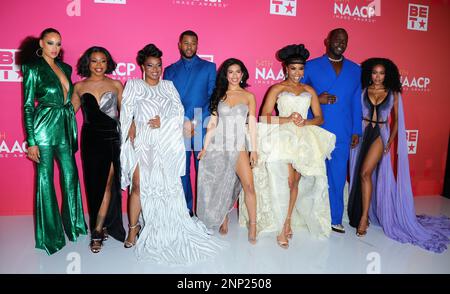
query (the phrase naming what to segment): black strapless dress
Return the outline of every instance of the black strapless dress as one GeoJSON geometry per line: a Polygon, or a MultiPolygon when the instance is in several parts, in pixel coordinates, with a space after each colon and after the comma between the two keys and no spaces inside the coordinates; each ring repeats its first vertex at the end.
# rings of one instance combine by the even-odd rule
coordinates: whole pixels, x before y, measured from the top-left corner
{"type": "Polygon", "coordinates": [[[101,96],[100,105],[91,93],[86,93],[81,96],[81,104],[84,120],[81,135],[81,155],[83,166],[84,180],[89,213],[89,224],[91,233],[95,230],[98,213],[102,203],[109,173],[112,163],[114,170],[114,175],[112,180],[111,197],[109,205],[103,226],[107,228],[109,235],[122,242],[125,240],[126,233],[123,226],[122,215],[120,177],[121,173],[120,166],[120,131],[117,104],[117,95],[112,92],[106,92],[101,96]]]}

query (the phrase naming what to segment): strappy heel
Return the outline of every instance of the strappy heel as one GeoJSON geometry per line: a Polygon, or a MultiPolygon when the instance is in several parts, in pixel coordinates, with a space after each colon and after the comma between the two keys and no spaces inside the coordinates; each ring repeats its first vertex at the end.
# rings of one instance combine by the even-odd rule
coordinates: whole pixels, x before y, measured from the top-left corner
{"type": "Polygon", "coordinates": [[[287,220],[285,221],[289,221],[289,232],[286,232],[286,235],[288,239],[292,239],[293,235],[293,232],[291,226],[291,218],[289,217],[285,219],[287,220]]]}
{"type": "Polygon", "coordinates": [[[101,250],[103,246],[103,237],[101,232],[95,231],[91,234],[91,240],[89,246],[92,253],[99,253],[101,250]]]}
{"type": "Polygon", "coordinates": [[[124,245],[125,248],[129,248],[133,247],[136,243],[136,241],[139,237],[141,228],[141,226],[139,222],[138,222],[134,225],[128,225],[129,229],[129,231],[128,235],[130,235],[131,230],[133,230],[137,228],[139,228],[133,241],[132,242],[125,240],[124,245]]]}
{"type": "Polygon", "coordinates": [[[280,235],[278,235],[276,239],[277,239],[277,243],[280,247],[284,249],[288,249],[289,247],[289,242],[288,240],[284,241],[280,240],[280,235]]]}
{"type": "Polygon", "coordinates": [[[256,223],[257,225],[256,221],[254,222],[249,222],[248,231],[248,239],[249,243],[251,243],[253,245],[257,243],[257,240],[256,235],[257,233],[256,230],[257,232],[256,223]],[[255,227],[255,236],[253,237],[250,236],[250,228],[253,224],[255,227]]]}
{"type": "Polygon", "coordinates": [[[369,220],[367,218],[367,225],[365,229],[363,231],[361,228],[361,223],[362,219],[360,222],[356,231],[356,235],[359,237],[363,237],[367,234],[367,230],[370,224],[369,220]]]}
{"type": "Polygon", "coordinates": [[[103,232],[103,241],[104,241],[108,240],[109,236],[108,232],[106,227],[103,227],[102,234],[103,232]]]}

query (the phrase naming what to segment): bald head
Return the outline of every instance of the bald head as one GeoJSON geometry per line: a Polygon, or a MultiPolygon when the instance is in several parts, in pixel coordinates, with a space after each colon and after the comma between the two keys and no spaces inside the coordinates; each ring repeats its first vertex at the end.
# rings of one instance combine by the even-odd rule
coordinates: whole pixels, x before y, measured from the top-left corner
{"type": "Polygon", "coordinates": [[[336,59],[340,59],[344,53],[347,47],[348,38],[348,34],[346,30],[342,28],[337,28],[330,31],[325,41],[325,43],[327,51],[327,55],[331,58],[336,59]]]}
{"type": "Polygon", "coordinates": [[[327,38],[327,39],[331,39],[335,34],[340,33],[345,35],[348,40],[348,35],[347,31],[343,28],[337,28],[332,30],[328,33],[327,38]]]}

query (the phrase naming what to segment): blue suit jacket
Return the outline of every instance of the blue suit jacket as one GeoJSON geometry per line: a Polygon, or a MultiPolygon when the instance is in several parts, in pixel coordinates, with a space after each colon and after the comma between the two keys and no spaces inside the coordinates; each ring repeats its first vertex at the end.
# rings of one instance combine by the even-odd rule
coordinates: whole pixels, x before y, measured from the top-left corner
{"type": "Polygon", "coordinates": [[[192,66],[189,71],[186,70],[182,58],[180,60],[166,68],[164,74],[164,79],[172,81],[180,95],[185,111],[185,117],[192,120],[195,115],[196,120],[200,120],[198,110],[194,114],[194,108],[201,108],[202,112],[201,118],[203,123],[205,118],[209,117],[209,113],[210,97],[215,86],[216,72],[216,64],[202,59],[195,55],[190,62],[193,62],[192,66]]]}
{"type": "Polygon", "coordinates": [[[337,76],[326,54],[307,62],[305,66],[305,74],[302,82],[313,87],[319,96],[324,91],[337,96],[337,100],[335,104],[321,104],[324,120],[322,127],[328,130],[336,135],[337,143],[350,144],[352,135],[357,134],[361,136],[362,128],[361,83],[360,84],[361,71],[360,66],[348,59],[344,59],[341,71],[337,76]]]}

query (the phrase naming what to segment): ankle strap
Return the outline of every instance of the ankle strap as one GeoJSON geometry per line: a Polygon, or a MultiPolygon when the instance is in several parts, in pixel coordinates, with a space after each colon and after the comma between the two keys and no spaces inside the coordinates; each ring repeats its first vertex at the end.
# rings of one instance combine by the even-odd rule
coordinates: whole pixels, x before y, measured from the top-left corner
{"type": "Polygon", "coordinates": [[[127,224],[129,225],[127,226],[131,229],[134,229],[139,226],[140,226],[140,223],[138,222],[134,225],[127,224]]]}

